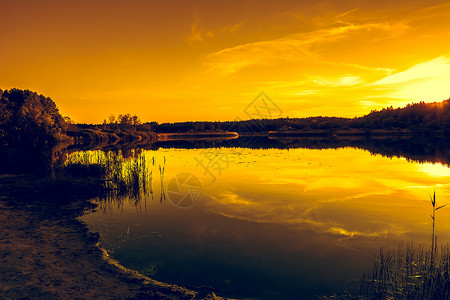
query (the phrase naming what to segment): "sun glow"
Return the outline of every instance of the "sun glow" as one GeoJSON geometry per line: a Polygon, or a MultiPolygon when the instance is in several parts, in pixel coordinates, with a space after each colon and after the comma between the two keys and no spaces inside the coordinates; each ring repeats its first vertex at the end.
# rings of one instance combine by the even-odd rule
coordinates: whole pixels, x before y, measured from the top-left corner
{"type": "Polygon", "coordinates": [[[446,57],[440,57],[430,61],[417,64],[405,71],[390,75],[374,83],[374,85],[379,85],[393,91],[390,96],[402,99],[409,99],[417,101],[426,99],[428,101],[441,101],[450,98],[450,59],[446,57]]]}
{"type": "Polygon", "coordinates": [[[420,165],[419,164],[418,169],[419,171],[425,173],[430,176],[435,177],[450,177],[450,168],[441,164],[424,163],[420,165]]]}
{"type": "Polygon", "coordinates": [[[302,117],[322,115],[350,117],[365,115],[374,109],[420,101],[440,101],[450,97],[448,85],[450,78],[450,5],[448,1],[432,0],[397,1],[394,5],[388,0],[358,2],[343,0],[299,1],[246,1],[229,3],[214,1],[177,0],[163,2],[134,0],[130,3],[101,0],[88,4],[84,1],[62,1],[42,0],[37,4],[29,0],[25,6],[14,0],[1,4],[0,26],[5,46],[0,48],[0,89],[20,88],[33,90],[54,99],[62,113],[79,122],[101,122],[110,114],[136,113],[145,121],[234,120],[262,90],[290,117],[302,117]]]}

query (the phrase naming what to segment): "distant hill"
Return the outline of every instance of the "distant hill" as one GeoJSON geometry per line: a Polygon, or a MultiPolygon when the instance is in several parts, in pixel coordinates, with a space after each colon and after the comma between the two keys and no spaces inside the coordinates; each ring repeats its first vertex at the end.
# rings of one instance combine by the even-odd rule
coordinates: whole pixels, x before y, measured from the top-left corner
{"type": "Polygon", "coordinates": [[[373,111],[369,114],[360,118],[353,119],[349,122],[350,126],[367,128],[394,129],[398,128],[402,129],[419,130],[441,130],[450,129],[450,99],[440,102],[427,103],[423,102],[413,104],[409,104],[403,108],[386,108],[380,111],[373,111]]]}
{"type": "Polygon", "coordinates": [[[238,132],[240,135],[244,134],[262,134],[270,132],[275,134],[286,135],[293,134],[320,135],[337,133],[338,134],[356,135],[378,133],[418,134],[437,133],[450,134],[450,99],[440,102],[428,103],[422,102],[414,104],[410,104],[402,108],[386,108],[380,111],[373,111],[367,115],[360,117],[351,118],[329,117],[321,117],[265,119],[238,121],[214,122],[190,122],[168,123],[158,124],[152,123],[152,127],[157,133],[180,132],[212,130],[221,130],[238,132]]]}

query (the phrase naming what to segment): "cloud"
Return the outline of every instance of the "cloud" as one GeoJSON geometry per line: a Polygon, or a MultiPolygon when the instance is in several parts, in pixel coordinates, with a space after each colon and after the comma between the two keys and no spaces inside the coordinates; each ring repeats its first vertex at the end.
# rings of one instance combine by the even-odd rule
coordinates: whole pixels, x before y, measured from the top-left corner
{"type": "Polygon", "coordinates": [[[216,37],[216,36],[225,34],[232,35],[239,31],[243,24],[242,22],[216,29],[204,29],[200,28],[200,23],[198,15],[194,13],[193,22],[191,28],[191,32],[187,38],[188,42],[200,42],[216,37]]]}
{"type": "Polygon", "coordinates": [[[209,68],[210,71],[214,71],[225,74],[231,74],[249,66],[256,65],[266,65],[284,61],[305,61],[316,60],[320,62],[319,56],[313,48],[323,43],[329,43],[345,37],[352,33],[367,31],[373,32],[374,31],[388,32],[390,35],[399,28],[403,31],[404,25],[400,24],[392,24],[385,22],[383,23],[374,23],[358,25],[353,24],[325,29],[316,30],[311,32],[292,34],[280,38],[244,44],[229,48],[224,49],[210,54],[205,57],[205,63],[209,68]]]}
{"type": "Polygon", "coordinates": [[[370,237],[376,237],[385,236],[390,233],[389,232],[388,230],[383,230],[372,232],[365,232],[354,230],[348,230],[344,228],[340,227],[332,227],[328,229],[328,232],[339,235],[349,237],[361,236],[370,237]]]}
{"type": "Polygon", "coordinates": [[[198,21],[194,21],[191,27],[191,33],[188,38],[189,41],[201,41],[205,38],[199,29],[198,25],[198,21]]]}
{"type": "Polygon", "coordinates": [[[450,58],[442,56],[429,61],[420,63],[419,63],[404,71],[395,73],[373,83],[373,86],[380,88],[386,92],[385,95],[391,96],[393,98],[397,98],[418,101],[439,101],[444,100],[450,97],[450,58]]]}
{"type": "Polygon", "coordinates": [[[189,43],[190,42],[196,42],[203,41],[205,38],[205,33],[200,29],[199,22],[200,24],[198,13],[196,12],[194,12],[193,18],[193,22],[191,26],[191,32],[187,39],[189,43]]]}
{"type": "Polygon", "coordinates": [[[389,74],[393,73],[395,70],[391,68],[379,67],[374,67],[368,66],[352,63],[339,62],[329,61],[320,61],[316,63],[331,65],[334,66],[344,67],[348,67],[361,70],[364,70],[376,72],[383,72],[389,74]]]}
{"type": "Polygon", "coordinates": [[[420,63],[404,71],[393,74],[386,77],[374,83],[374,85],[399,84],[402,83],[406,83],[421,79],[439,78],[446,77],[450,77],[450,59],[443,56],[427,62],[420,63]]]}
{"type": "Polygon", "coordinates": [[[295,96],[299,96],[312,95],[316,94],[320,92],[320,90],[302,90],[304,91],[294,93],[291,95],[295,96]]]}
{"type": "Polygon", "coordinates": [[[363,83],[363,81],[360,76],[350,75],[346,75],[335,79],[326,79],[322,77],[317,77],[314,79],[312,79],[312,82],[317,85],[322,86],[339,87],[348,86],[352,86],[357,85],[363,83]]]}

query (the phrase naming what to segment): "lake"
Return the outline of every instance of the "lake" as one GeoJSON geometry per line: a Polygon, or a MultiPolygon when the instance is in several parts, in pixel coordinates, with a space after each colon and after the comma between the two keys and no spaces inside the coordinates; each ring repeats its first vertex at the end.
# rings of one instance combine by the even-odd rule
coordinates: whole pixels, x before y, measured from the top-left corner
{"type": "MultiPolygon", "coordinates": [[[[420,163],[401,157],[389,157],[352,147],[319,149],[301,148],[282,149],[276,148],[211,147],[196,149],[162,148],[142,152],[151,174],[152,192],[138,199],[98,199],[99,210],[81,217],[91,230],[101,234],[103,245],[113,257],[126,267],[143,273],[157,280],[192,288],[205,294],[212,291],[221,296],[243,299],[310,299],[318,295],[342,294],[347,291],[357,295],[363,272],[369,271],[380,248],[396,249],[402,241],[422,244],[428,247],[431,243],[431,207],[429,195],[435,191],[438,204],[450,203],[450,168],[441,164],[428,162],[420,163]]],[[[436,226],[438,241],[442,243],[450,240],[450,207],[437,211],[436,226]]]]}

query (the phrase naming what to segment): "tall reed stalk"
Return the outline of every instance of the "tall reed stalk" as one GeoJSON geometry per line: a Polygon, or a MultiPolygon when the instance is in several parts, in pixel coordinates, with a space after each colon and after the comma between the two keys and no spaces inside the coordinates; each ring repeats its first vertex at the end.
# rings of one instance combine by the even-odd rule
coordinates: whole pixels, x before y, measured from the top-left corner
{"type": "Polygon", "coordinates": [[[432,246],[431,251],[432,255],[433,255],[437,245],[437,236],[435,236],[435,227],[436,215],[436,211],[448,205],[448,204],[443,205],[438,207],[436,207],[436,193],[434,190],[433,196],[432,198],[430,194],[430,198],[432,205],[432,216],[431,214],[432,222],[432,237],[431,235],[432,242],[432,246]]]}
{"type": "Polygon", "coordinates": [[[150,162],[147,161],[145,154],[141,153],[133,152],[131,158],[124,158],[121,151],[116,152],[112,151],[107,152],[99,151],[74,152],[68,156],[63,166],[54,171],[55,176],[67,179],[73,177],[85,177],[90,176],[99,178],[104,182],[102,186],[105,192],[105,197],[107,200],[120,199],[127,197],[136,203],[152,194],[152,183],[153,171],[149,166],[150,162]]]}
{"type": "Polygon", "coordinates": [[[450,299],[450,251],[448,243],[439,247],[437,243],[437,238],[435,234],[436,216],[436,211],[448,205],[436,206],[436,193],[430,196],[432,207],[432,234],[431,249],[410,243],[404,244],[403,242],[396,251],[391,251],[385,252],[382,248],[374,261],[373,270],[363,275],[360,288],[361,296],[366,299],[450,299]]]}

